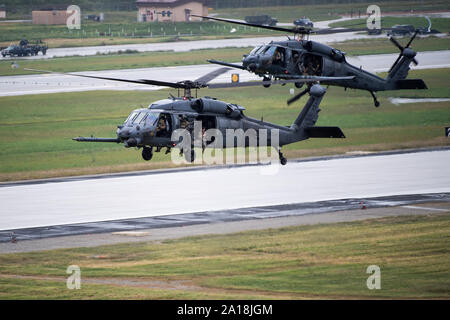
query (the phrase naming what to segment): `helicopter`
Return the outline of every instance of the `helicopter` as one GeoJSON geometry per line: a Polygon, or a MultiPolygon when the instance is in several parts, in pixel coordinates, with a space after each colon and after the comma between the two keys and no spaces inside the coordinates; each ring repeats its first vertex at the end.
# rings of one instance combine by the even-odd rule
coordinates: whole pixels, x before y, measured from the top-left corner
{"type": "MultiPolygon", "coordinates": [[[[195,158],[195,151],[192,137],[197,134],[195,130],[196,122],[201,128],[202,135],[212,129],[220,133],[203,140],[202,149],[209,148],[228,148],[256,146],[276,147],[281,165],[285,165],[287,161],[280,150],[282,146],[311,138],[346,138],[340,128],[315,126],[320,111],[319,106],[326,90],[318,84],[312,85],[309,91],[309,98],[298,116],[290,126],[283,126],[249,117],[244,114],[245,108],[237,104],[222,101],[207,96],[200,98],[192,97],[192,91],[204,88],[228,88],[230,83],[208,83],[213,79],[231,68],[220,68],[193,81],[167,82],[155,80],[133,80],[66,73],[61,74],[106,80],[127,82],[148,85],[167,87],[184,90],[183,96],[174,97],[171,93],[169,98],[153,102],[148,107],[133,110],[124,122],[117,126],[116,137],[112,138],[84,137],[77,137],[72,139],[81,142],[123,143],[125,148],[136,147],[142,150],[142,158],[147,161],[151,160],[154,152],[160,152],[164,147],[166,155],[173,148],[178,148],[188,162],[193,162],[195,158]],[[238,137],[226,142],[229,129],[244,132],[252,131],[257,145],[251,145],[251,136],[245,136],[240,141],[238,137]],[[190,136],[189,140],[184,135],[174,139],[174,132],[179,129],[184,129],[190,136]],[[261,134],[265,130],[265,139],[261,134]],[[221,135],[223,140],[219,141],[221,135]]],[[[317,82],[316,77],[298,79],[294,81],[317,82]]],[[[292,83],[294,80],[280,80],[270,82],[276,84],[292,83]]],[[[242,86],[260,86],[259,82],[241,83],[242,86]]],[[[26,70],[54,73],[50,71],[28,69],[26,70]]]]}
{"type": "MultiPolygon", "coordinates": [[[[375,93],[379,91],[411,89],[428,89],[423,79],[406,79],[411,63],[417,65],[416,52],[409,47],[419,32],[417,29],[404,48],[393,36],[388,39],[400,50],[400,54],[391,67],[386,78],[382,78],[361,68],[352,65],[347,62],[345,52],[308,39],[310,34],[327,34],[354,31],[367,31],[367,29],[323,29],[314,31],[310,28],[298,26],[291,28],[285,28],[274,26],[263,26],[250,23],[205,16],[191,15],[196,17],[223,22],[243,25],[291,33],[295,34],[292,40],[289,36],[287,41],[279,41],[255,47],[250,53],[243,56],[241,65],[211,59],[206,61],[211,63],[249,71],[263,78],[263,87],[270,87],[268,81],[272,79],[300,79],[305,76],[325,76],[331,79],[321,82],[322,84],[354,89],[366,90],[371,93],[376,108],[380,105],[375,93]],[[338,79],[343,76],[353,76],[353,79],[338,79]]],[[[300,89],[305,82],[296,82],[295,86],[300,89]]]]}

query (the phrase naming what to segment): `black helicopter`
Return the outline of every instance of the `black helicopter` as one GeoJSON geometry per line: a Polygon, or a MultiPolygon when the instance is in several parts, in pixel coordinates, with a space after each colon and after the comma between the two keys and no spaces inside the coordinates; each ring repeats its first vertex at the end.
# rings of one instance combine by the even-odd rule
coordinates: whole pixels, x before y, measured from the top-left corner
{"type": "MultiPolygon", "coordinates": [[[[168,98],[151,103],[148,108],[144,108],[133,110],[124,123],[118,126],[116,138],[78,137],[72,140],[86,142],[102,142],[123,143],[126,148],[133,147],[142,148],[142,156],[144,160],[151,160],[154,152],[160,152],[162,148],[166,148],[166,153],[170,152],[172,148],[179,148],[188,162],[193,162],[195,158],[194,144],[195,138],[195,121],[201,124],[201,136],[210,129],[216,129],[223,141],[216,140],[219,136],[208,136],[201,148],[221,148],[257,146],[271,146],[277,149],[279,156],[280,164],[285,165],[287,161],[280,150],[282,146],[311,138],[345,138],[340,128],[315,126],[320,109],[318,108],[326,90],[318,84],[312,85],[309,91],[309,98],[304,107],[291,126],[283,126],[248,117],[242,112],[246,109],[239,105],[222,101],[209,97],[198,98],[192,96],[192,91],[206,87],[213,88],[224,88],[229,87],[230,83],[223,83],[207,84],[212,80],[230,68],[220,68],[194,81],[167,82],[154,80],[131,80],[65,73],[63,74],[98,79],[126,82],[183,89],[184,93],[182,97],[176,97],[172,95],[168,98]],[[228,129],[244,132],[252,131],[256,143],[251,145],[252,135],[244,135],[242,140],[235,136],[230,144],[227,140],[228,129]],[[186,129],[192,138],[185,141],[185,136],[174,139],[172,134],[178,129],[186,129]],[[261,135],[261,128],[265,133],[265,139],[261,135]],[[274,141],[273,136],[278,138],[274,141]]],[[[308,83],[318,81],[315,77],[294,80],[308,83]]],[[[271,84],[279,84],[292,83],[293,80],[271,81],[271,84]]],[[[244,86],[260,86],[259,82],[240,83],[244,86]]],[[[26,70],[54,73],[49,71],[26,69],[26,70]]]]}
{"type": "MultiPolygon", "coordinates": [[[[346,61],[345,53],[339,50],[320,43],[303,38],[313,34],[327,34],[362,30],[367,31],[367,29],[323,29],[315,31],[304,27],[285,28],[273,26],[264,26],[238,21],[195,15],[191,15],[206,19],[292,33],[294,34],[294,39],[289,38],[285,41],[274,42],[256,47],[248,54],[244,55],[241,65],[214,60],[208,60],[208,62],[225,66],[246,70],[262,77],[265,82],[264,87],[270,87],[269,79],[299,79],[305,76],[325,76],[331,79],[320,82],[325,85],[332,85],[347,88],[366,90],[371,93],[376,107],[380,105],[375,94],[378,91],[410,89],[427,89],[426,85],[422,79],[406,79],[411,63],[418,64],[415,58],[416,52],[409,47],[419,31],[415,32],[405,47],[401,46],[395,38],[390,37],[391,42],[400,49],[400,55],[390,69],[385,79],[350,64],[346,61]],[[339,77],[349,77],[353,79],[339,79],[339,77]]],[[[296,87],[301,88],[305,82],[296,82],[296,87]]]]}

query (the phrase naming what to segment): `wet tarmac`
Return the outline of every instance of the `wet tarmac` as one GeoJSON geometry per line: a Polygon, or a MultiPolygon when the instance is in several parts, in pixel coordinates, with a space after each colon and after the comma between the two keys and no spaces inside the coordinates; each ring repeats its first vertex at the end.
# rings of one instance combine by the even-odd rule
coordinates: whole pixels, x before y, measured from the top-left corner
{"type": "MultiPolygon", "coordinates": [[[[207,211],[193,213],[130,219],[63,225],[0,231],[0,242],[11,242],[13,237],[18,241],[43,239],[47,238],[67,236],[145,230],[179,227],[225,222],[255,220],[319,214],[348,210],[358,210],[363,216],[365,211],[360,211],[377,208],[403,206],[423,203],[450,202],[450,193],[437,193],[433,194],[418,194],[368,198],[358,198],[279,205],[247,208],[229,210],[207,211]]],[[[429,208],[431,211],[440,209],[429,208]]]]}

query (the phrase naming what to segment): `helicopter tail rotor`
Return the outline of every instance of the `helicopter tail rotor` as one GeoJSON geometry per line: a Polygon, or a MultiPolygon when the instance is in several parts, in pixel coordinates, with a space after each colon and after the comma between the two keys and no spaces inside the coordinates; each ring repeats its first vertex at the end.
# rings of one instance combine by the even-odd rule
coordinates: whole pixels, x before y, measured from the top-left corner
{"type": "MultiPolygon", "coordinates": [[[[390,72],[397,66],[401,59],[401,58],[405,56],[405,49],[409,49],[413,41],[419,32],[418,28],[410,39],[406,46],[404,47],[392,36],[388,39],[400,50],[400,54],[397,59],[391,67],[389,71],[390,72]]],[[[415,64],[413,65],[418,65],[418,62],[414,57],[411,62],[415,64]]]]}

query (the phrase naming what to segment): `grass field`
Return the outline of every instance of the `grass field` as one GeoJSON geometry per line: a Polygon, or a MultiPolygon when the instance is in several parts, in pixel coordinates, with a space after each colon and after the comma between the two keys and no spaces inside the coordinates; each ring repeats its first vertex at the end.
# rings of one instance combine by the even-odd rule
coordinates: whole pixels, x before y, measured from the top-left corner
{"type": "MultiPolygon", "coordinates": [[[[253,48],[249,47],[244,48],[232,48],[193,50],[188,52],[155,52],[137,53],[132,51],[127,53],[103,55],[80,57],[78,56],[48,59],[30,60],[16,60],[20,67],[18,68],[11,68],[11,60],[4,61],[0,60],[0,76],[11,75],[33,74],[35,73],[23,69],[28,68],[42,70],[51,70],[57,72],[91,71],[102,70],[127,69],[138,68],[159,67],[183,65],[205,64],[207,59],[213,59],[231,62],[239,62],[244,54],[248,54],[253,48]]],[[[392,53],[398,53],[398,49],[387,39],[363,39],[330,44],[335,47],[347,53],[348,56],[353,55],[392,53]]],[[[425,37],[415,39],[412,47],[418,52],[425,51],[446,50],[450,50],[450,38],[425,37]]],[[[405,45],[409,39],[405,38],[397,40],[405,45]]]]}
{"type": "Polygon", "coordinates": [[[450,253],[448,245],[450,230],[450,214],[443,213],[430,215],[393,217],[357,222],[290,227],[247,232],[225,235],[209,235],[157,242],[134,243],[90,248],[83,248],[0,255],[0,299],[304,299],[375,299],[384,298],[407,299],[450,299],[450,253]],[[78,265],[81,270],[81,290],[68,290],[66,286],[66,270],[69,265],[78,265]],[[381,290],[368,290],[366,284],[368,276],[366,272],[368,265],[378,265],[381,271],[381,290]]]}
{"type": "MultiPolygon", "coordinates": [[[[132,110],[168,96],[169,90],[147,92],[101,91],[74,93],[31,95],[0,98],[0,181],[14,180],[66,175],[74,175],[171,167],[170,156],[157,152],[151,162],[143,162],[139,151],[114,144],[94,144],[74,142],[70,138],[78,136],[114,137],[117,125],[122,123],[132,110]]],[[[346,135],[347,139],[313,139],[285,146],[282,151],[289,158],[343,153],[356,150],[374,151],[450,144],[449,139],[444,137],[444,127],[450,124],[450,113],[449,102],[408,104],[396,106],[389,102],[388,97],[450,97],[448,86],[448,69],[436,69],[411,72],[410,78],[423,78],[430,89],[422,91],[408,91],[386,92],[379,94],[381,108],[374,108],[370,95],[366,92],[330,87],[322,103],[318,125],[340,126],[346,135]]],[[[306,99],[292,106],[286,106],[289,88],[276,86],[269,89],[256,87],[251,89],[204,90],[200,93],[245,106],[247,115],[284,125],[290,125],[297,116],[306,99]]]]}

